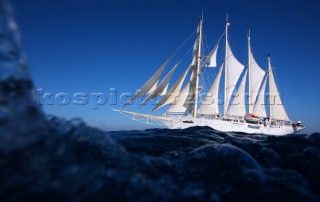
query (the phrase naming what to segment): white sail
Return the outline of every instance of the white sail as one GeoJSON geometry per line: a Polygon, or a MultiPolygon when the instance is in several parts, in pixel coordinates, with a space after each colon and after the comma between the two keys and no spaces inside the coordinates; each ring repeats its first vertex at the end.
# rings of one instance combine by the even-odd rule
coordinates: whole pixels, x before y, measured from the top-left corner
{"type": "Polygon", "coordinates": [[[265,81],[264,81],[259,94],[258,93],[258,97],[256,103],[255,102],[252,114],[257,115],[260,117],[267,117],[267,115],[265,105],[265,90],[266,86],[267,78],[265,78],[265,81]]]}
{"type": "MultiPolygon", "coordinates": [[[[250,35],[248,42],[248,56],[249,58],[248,67],[244,72],[244,66],[235,58],[229,44],[228,35],[228,28],[230,24],[227,21],[225,34],[220,37],[219,42],[226,34],[225,57],[224,63],[217,72],[217,75],[206,94],[204,99],[199,107],[197,102],[202,88],[199,84],[199,78],[202,73],[206,73],[210,71],[207,67],[211,67],[216,66],[217,62],[216,60],[218,45],[209,53],[208,57],[201,57],[202,19],[200,19],[199,23],[197,39],[193,49],[193,54],[191,53],[193,60],[189,67],[180,74],[178,79],[174,82],[173,86],[169,85],[170,78],[175,70],[176,66],[165,76],[163,80],[159,80],[160,75],[153,76],[141,89],[143,89],[143,95],[147,92],[151,93],[143,103],[157,96],[163,95],[155,105],[153,111],[158,109],[163,106],[169,105],[166,113],[161,116],[131,112],[122,110],[114,110],[120,113],[130,117],[134,120],[139,121],[144,121],[149,124],[165,126],[171,129],[183,129],[197,126],[204,127],[210,127],[215,130],[228,133],[233,132],[240,132],[248,134],[282,135],[293,134],[305,129],[300,121],[287,122],[289,119],[282,102],[275,80],[269,58],[268,75],[267,71],[263,71],[256,62],[250,46],[250,35]],[[247,77],[250,99],[251,104],[255,104],[249,108],[250,114],[246,115],[246,104],[247,100],[245,96],[247,81],[247,77]],[[219,101],[223,96],[224,102],[223,114],[219,114],[219,101]],[[259,117],[266,117],[269,110],[271,119],[259,119],[259,117]],[[190,70],[191,79],[185,82],[188,75],[190,70]],[[225,82],[223,86],[219,89],[221,80],[225,82]],[[270,102],[270,110],[265,108],[270,102]],[[270,100],[266,98],[265,94],[270,95],[270,100]],[[221,78],[223,70],[225,78],[221,78]],[[266,87],[268,81],[270,86],[266,87]],[[271,92],[266,92],[268,88],[271,92]],[[220,95],[224,92],[224,96],[220,95]]],[[[211,76],[204,75],[203,83],[211,76]]],[[[141,96],[141,93],[134,96],[141,96]]]]}
{"type": "Polygon", "coordinates": [[[283,120],[290,120],[286,112],[284,107],[278,90],[276,85],[272,69],[271,65],[270,58],[268,58],[269,72],[269,89],[270,91],[269,96],[270,114],[270,118],[274,119],[283,120]]]}
{"type": "Polygon", "coordinates": [[[162,96],[166,95],[167,91],[168,91],[169,83],[168,83],[162,92],[161,95],[162,96]]]}
{"type": "Polygon", "coordinates": [[[243,116],[246,114],[245,97],[245,89],[247,74],[248,70],[247,69],[243,77],[239,87],[235,96],[234,96],[228,111],[228,114],[233,115],[239,116],[243,116]]]}
{"type": "MultiPolygon", "coordinates": [[[[195,88],[196,72],[196,67],[197,55],[194,55],[192,59],[190,70],[191,70],[190,79],[190,81],[188,83],[189,87],[188,88],[189,90],[187,94],[188,94],[185,100],[184,106],[190,113],[192,112],[194,103],[195,97],[194,98],[195,88]]],[[[197,44],[197,41],[196,42],[197,44]]]]}
{"type": "Polygon", "coordinates": [[[196,117],[197,113],[199,89],[199,82],[200,68],[201,54],[202,34],[202,19],[200,19],[198,27],[196,43],[195,43],[193,56],[192,67],[192,71],[190,84],[189,93],[184,105],[186,108],[188,112],[192,113],[193,116],[196,117]]]}
{"type": "Polygon", "coordinates": [[[216,67],[217,65],[217,55],[218,45],[216,45],[214,49],[212,51],[209,56],[208,67],[216,67]]]}
{"type": "Polygon", "coordinates": [[[244,67],[235,57],[229,45],[228,38],[226,41],[226,52],[225,71],[225,95],[224,110],[224,114],[227,114],[228,108],[232,94],[239,78],[244,68],[244,67]]]}
{"type": "Polygon", "coordinates": [[[195,66],[196,56],[194,56],[191,64],[190,67],[191,74],[190,75],[190,79],[188,83],[183,90],[183,91],[187,90],[182,97],[183,97],[183,104],[183,108],[181,108],[181,111],[184,107],[184,110],[189,112],[191,113],[193,109],[194,101],[195,81],[194,83],[196,67],[195,66]],[[184,96],[185,96],[187,97],[184,98],[184,96]]]}
{"type": "Polygon", "coordinates": [[[171,103],[175,102],[175,101],[180,95],[180,91],[182,87],[184,81],[189,70],[191,66],[191,64],[183,73],[179,78],[169,90],[167,94],[164,95],[164,96],[154,108],[152,111],[154,111],[163,106],[171,103]]]}
{"type": "Polygon", "coordinates": [[[175,54],[174,52],[164,63],[155,73],[140,89],[140,90],[135,93],[131,98],[124,106],[124,107],[136,99],[136,98],[141,97],[149,93],[153,92],[156,88],[157,84],[162,73],[172,59],[175,54]]]}
{"type": "MultiPolygon", "coordinates": [[[[191,63],[193,65],[195,65],[196,56],[194,56],[191,63]]],[[[191,79],[193,77],[191,74],[191,79]]]]}
{"type": "MultiPolygon", "coordinates": [[[[195,43],[194,43],[192,55],[195,56],[196,56],[197,48],[198,43],[198,39],[196,39],[195,43]]],[[[197,34],[198,34],[198,33],[197,32],[197,34]]]]}
{"type": "Polygon", "coordinates": [[[186,99],[185,100],[184,105],[183,105],[189,113],[192,113],[194,109],[195,101],[196,82],[196,79],[194,75],[196,75],[196,66],[194,65],[192,65],[191,69],[192,71],[190,80],[188,84],[189,85],[186,99]]]}
{"type": "Polygon", "coordinates": [[[159,80],[158,79],[148,92],[147,94],[151,94],[156,88],[159,80]]]}
{"type": "Polygon", "coordinates": [[[161,82],[156,88],[143,102],[140,106],[140,107],[144,105],[145,103],[151,99],[159,96],[163,94],[164,91],[166,91],[166,89],[168,86],[171,78],[174,72],[178,66],[179,65],[179,61],[171,70],[163,79],[161,82]]]}
{"type": "Polygon", "coordinates": [[[256,101],[260,86],[261,86],[263,79],[265,75],[265,71],[257,64],[253,55],[250,44],[250,35],[248,38],[248,49],[249,55],[248,53],[249,59],[248,57],[249,64],[248,62],[249,74],[249,114],[252,114],[253,112],[254,105],[256,101]]]}
{"type": "Polygon", "coordinates": [[[220,80],[224,65],[224,63],[219,70],[215,79],[212,85],[208,91],[204,100],[203,100],[198,112],[200,114],[219,114],[219,106],[218,108],[219,101],[218,97],[219,91],[220,80]]]}
{"type": "Polygon", "coordinates": [[[197,55],[198,44],[199,42],[200,26],[198,24],[197,31],[197,37],[193,47],[193,50],[192,55],[195,56],[197,55]]]}
{"type": "Polygon", "coordinates": [[[188,82],[181,92],[178,97],[175,98],[175,100],[170,106],[167,110],[167,113],[183,113],[187,111],[187,109],[184,105],[187,98],[189,94],[190,82],[188,82]]]}

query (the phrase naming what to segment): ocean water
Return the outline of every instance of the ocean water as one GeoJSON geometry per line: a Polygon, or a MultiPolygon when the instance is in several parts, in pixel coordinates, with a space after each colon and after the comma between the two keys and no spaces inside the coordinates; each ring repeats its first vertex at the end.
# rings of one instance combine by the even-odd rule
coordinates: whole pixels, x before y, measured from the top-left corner
{"type": "Polygon", "coordinates": [[[104,201],[253,201],[319,201],[320,187],[320,134],[304,135],[296,135],[277,137],[218,132],[208,127],[196,127],[183,130],[153,129],[141,131],[127,131],[105,132],[89,127],[79,119],[67,121],[54,117],[48,117],[46,121],[39,129],[19,134],[12,134],[11,143],[4,145],[1,140],[0,159],[0,201],[7,201],[104,201]]]}
{"type": "Polygon", "coordinates": [[[19,32],[9,8],[7,4],[0,4],[0,201],[143,201],[147,202],[156,201],[320,201],[320,133],[309,135],[292,135],[280,137],[234,133],[222,133],[207,127],[196,127],[183,130],[151,129],[140,131],[122,131],[106,132],[90,127],[80,119],[64,120],[57,117],[45,115],[34,100],[33,83],[27,71],[27,66],[19,42],[19,32]]]}

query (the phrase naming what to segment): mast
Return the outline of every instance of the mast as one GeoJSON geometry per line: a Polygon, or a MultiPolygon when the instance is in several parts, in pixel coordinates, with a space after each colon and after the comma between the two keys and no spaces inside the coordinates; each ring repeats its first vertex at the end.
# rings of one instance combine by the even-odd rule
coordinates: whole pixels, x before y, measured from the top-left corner
{"type": "Polygon", "coordinates": [[[272,81],[273,77],[272,79],[273,74],[272,70],[271,63],[270,55],[268,53],[268,69],[269,85],[269,117],[272,118],[273,118],[273,107],[272,109],[273,100],[272,100],[274,95],[273,94],[271,85],[272,85],[271,83],[273,80],[272,81]]]}
{"type": "Polygon", "coordinates": [[[230,23],[228,21],[228,17],[227,15],[226,32],[226,42],[225,63],[225,81],[224,98],[224,115],[228,114],[227,113],[228,104],[227,101],[227,88],[228,70],[227,66],[228,68],[228,29],[230,25],[230,23]]]}
{"type": "Polygon", "coordinates": [[[199,84],[200,68],[201,52],[202,34],[202,18],[200,18],[199,23],[199,31],[198,40],[197,49],[195,65],[196,70],[195,85],[195,93],[194,98],[195,98],[194,102],[193,117],[196,117],[197,115],[198,96],[199,92],[199,84]]]}
{"type": "Polygon", "coordinates": [[[273,94],[271,87],[272,89],[271,85],[272,85],[271,83],[273,80],[272,81],[273,77],[272,79],[273,74],[272,70],[271,63],[270,55],[268,53],[268,69],[269,85],[269,117],[272,118],[273,118],[273,110],[272,106],[273,102],[272,97],[273,99],[273,95],[272,92],[273,94]]]}
{"type": "Polygon", "coordinates": [[[250,31],[249,29],[248,36],[248,74],[249,72],[248,81],[249,87],[248,89],[249,101],[248,105],[249,104],[248,108],[249,114],[252,114],[253,112],[253,104],[255,103],[252,103],[252,99],[251,92],[252,91],[251,86],[251,79],[252,75],[251,70],[251,56],[250,58],[251,50],[251,46],[250,35],[250,31]]]}

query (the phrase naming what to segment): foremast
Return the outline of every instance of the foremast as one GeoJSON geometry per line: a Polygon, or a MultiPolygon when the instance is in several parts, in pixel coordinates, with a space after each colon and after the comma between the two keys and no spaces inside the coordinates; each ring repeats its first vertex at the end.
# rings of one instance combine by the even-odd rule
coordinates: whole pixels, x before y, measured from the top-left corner
{"type": "Polygon", "coordinates": [[[195,78],[195,88],[194,99],[193,114],[192,112],[193,117],[195,117],[197,116],[199,93],[199,82],[200,72],[201,54],[202,34],[202,24],[203,20],[201,17],[199,20],[198,31],[197,50],[196,48],[195,72],[194,70],[195,75],[194,80],[195,78]]]}

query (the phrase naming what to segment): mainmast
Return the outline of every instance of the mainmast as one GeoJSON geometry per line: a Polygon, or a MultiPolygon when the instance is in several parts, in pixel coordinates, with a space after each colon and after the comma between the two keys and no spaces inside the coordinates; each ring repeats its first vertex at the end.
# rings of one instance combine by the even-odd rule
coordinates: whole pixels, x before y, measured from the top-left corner
{"type": "Polygon", "coordinates": [[[272,118],[273,118],[273,110],[272,106],[274,103],[274,99],[273,101],[274,95],[272,91],[272,81],[274,81],[273,76],[272,68],[271,65],[271,61],[269,53],[268,56],[268,69],[269,85],[269,117],[272,118]]]}
{"type": "Polygon", "coordinates": [[[249,29],[248,36],[248,74],[249,72],[248,80],[249,86],[248,90],[249,100],[248,99],[249,103],[249,107],[248,108],[249,114],[252,114],[253,112],[254,103],[252,94],[251,91],[252,93],[251,84],[251,79],[252,75],[251,70],[251,56],[250,58],[251,50],[250,31],[249,29]]]}
{"type": "Polygon", "coordinates": [[[198,30],[199,28],[197,49],[196,55],[195,66],[196,70],[195,85],[195,92],[194,99],[195,97],[194,103],[193,116],[196,117],[197,115],[198,100],[199,90],[199,85],[200,69],[201,53],[202,35],[202,18],[200,18],[199,23],[198,30]]]}
{"type": "Polygon", "coordinates": [[[227,86],[228,80],[227,82],[228,76],[227,77],[228,73],[228,47],[229,49],[228,42],[228,29],[230,25],[229,21],[228,23],[228,18],[227,16],[226,31],[226,42],[225,63],[225,81],[224,98],[224,115],[228,114],[227,113],[228,106],[227,99],[227,86]]]}

